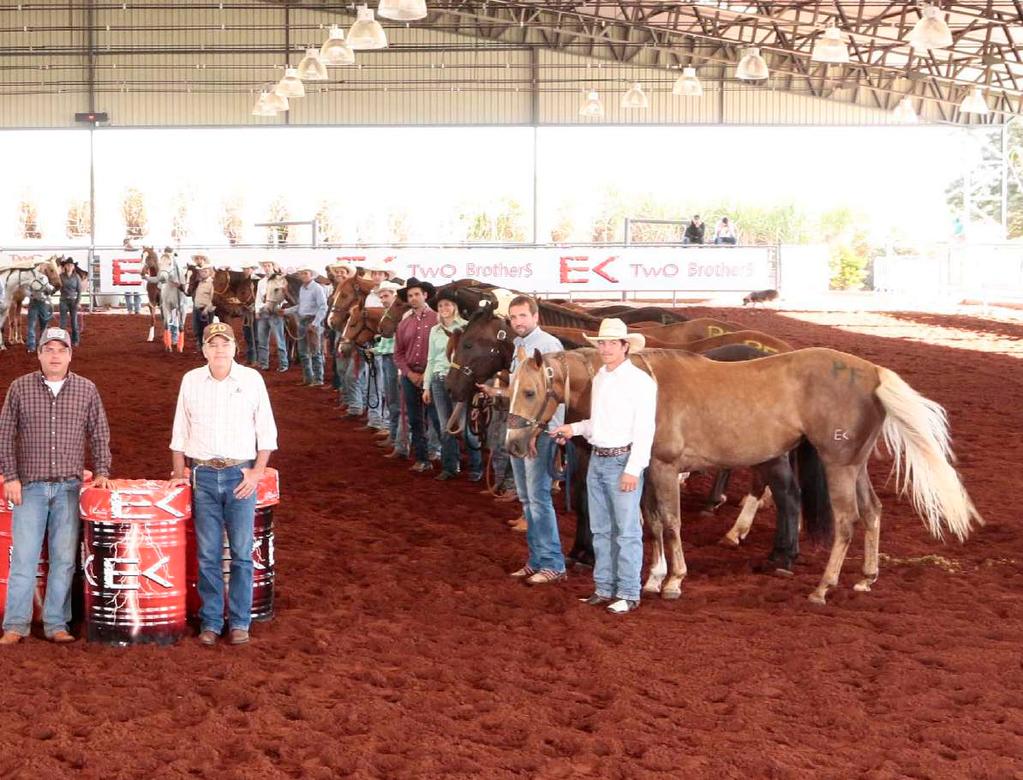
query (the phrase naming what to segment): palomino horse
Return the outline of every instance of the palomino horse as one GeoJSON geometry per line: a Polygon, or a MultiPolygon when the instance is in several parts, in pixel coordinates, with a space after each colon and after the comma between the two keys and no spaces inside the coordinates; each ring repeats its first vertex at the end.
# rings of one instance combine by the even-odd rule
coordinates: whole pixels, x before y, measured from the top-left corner
{"type": "Polygon", "coordinates": [[[0,270],[0,284],[4,288],[0,297],[4,300],[5,310],[0,316],[0,349],[5,349],[3,331],[5,324],[9,330],[7,341],[13,344],[25,343],[21,330],[21,312],[24,301],[33,285],[48,285],[57,289],[61,287],[59,262],[60,257],[55,255],[43,261],[6,267],[0,270]]]}
{"type": "Polygon", "coordinates": [[[166,352],[172,352],[175,347],[180,354],[184,351],[185,333],[185,274],[175,254],[165,255],[168,262],[158,275],[159,299],[163,329],[162,341],[166,352]]]}
{"type": "MultiPolygon", "coordinates": [[[[647,480],[652,490],[644,492],[643,513],[654,535],[654,558],[644,592],[661,592],[663,598],[679,598],[686,571],[680,535],[679,474],[701,468],[750,466],[790,451],[804,437],[817,449],[823,462],[836,528],[830,556],[821,580],[809,599],[823,605],[829,588],[836,587],[857,518],[863,521],[865,529],[863,576],[853,588],[868,592],[878,577],[878,553],[881,506],[868,477],[867,462],[880,436],[893,456],[900,493],[910,492],[915,509],[937,539],[947,530],[963,541],[975,523],[983,523],[953,466],[946,414],[942,407],[919,394],[894,372],[855,356],[823,348],[812,348],[746,362],[719,363],[684,352],[657,350],[632,355],[630,359],[658,383],[657,425],[647,480]],[[662,538],[665,525],[669,534],[667,549],[662,538]]],[[[508,426],[509,453],[524,456],[536,429],[546,424],[563,398],[571,408],[588,388],[592,367],[582,356],[566,353],[544,356],[537,352],[520,366],[513,379],[511,409],[519,427],[508,426]]]]}
{"type": "Polygon", "coordinates": [[[144,246],[142,250],[142,275],[145,279],[147,298],[147,305],[151,319],[151,324],[148,334],[147,341],[155,341],[156,323],[156,312],[161,309],[160,296],[160,284],[159,277],[161,269],[159,259],[153,247],[144,246]]]}

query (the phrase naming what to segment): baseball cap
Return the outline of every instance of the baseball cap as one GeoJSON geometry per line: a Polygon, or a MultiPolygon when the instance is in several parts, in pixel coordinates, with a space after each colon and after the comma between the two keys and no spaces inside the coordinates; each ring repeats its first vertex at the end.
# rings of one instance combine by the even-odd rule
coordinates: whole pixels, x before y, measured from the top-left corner
{"type": "Polygon", "coordinates": [[[44,330],[38,344],[38,351],[41,351],[43,346],[48,342],[56,340],[61,342],[68,348],[72,347],[70,334],[65,330],[58,327],[51,327],[44,330]]]}
{"type": "Polygon", "coordinates": [[[232,327],[229,323],[218,322],[207,326],[204,332],[203,339],[204,344],[209,343],[212,338],[219,336],[225,338],[231,342],[235,342],[235,335],[232,327]]]}

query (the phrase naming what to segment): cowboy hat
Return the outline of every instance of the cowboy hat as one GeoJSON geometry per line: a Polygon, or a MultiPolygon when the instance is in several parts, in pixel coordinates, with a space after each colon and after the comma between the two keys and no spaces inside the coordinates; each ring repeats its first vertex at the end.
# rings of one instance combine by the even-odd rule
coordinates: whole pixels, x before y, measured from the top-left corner
{"type": "Polygon", "coordinates": [[[382,260],[380,259],[371,259],[364,262],[360,263],[360,267],[366,272],[384,272],[390,274],[393,272],[393,268],[382,260]]]}
{"type": "Polygon", "coordinates": [[[450,301],[457,309],[459,305],[457,290],[453,288],[445,286],[437,293],[434,299],[434,305],[438,304],[442,301],[450,301]]]}
{"type": "Polygon", "coordinates": [[[408,290],[412,288],[420,288],[428,299],[432,299],[436,293],[436,288],[432,283],[421,281],[414,277],[411,277],[407,280],[404,288],[398,290],[397,295],[403,302],[407,302],[408,290]]]}
{"type": "Polygon", "coordinates": [[[338,268],[345,268],[349,270],[354,274],[357,270],[356,266],[352,262],[343,260],[335,260],[326,264],[325,269],[338,268]]]}
{"type": "Polygon", "coordinates": [[[385,280],[378,285],[375,292],[387,291],[398,292],[401,288],[401,286],[394,282],[389,280],[385,280]]]}
{"type": "Polygon", "coordinates": [[[628,341],[631,353],[640,352],[645,346],[645,335],[638,333],[629,333],[626,324],[619,318],[606,318],[601,321],[597,336],[584,335],[586,339],[595,346],[599,341],[624,340],[628,341]]]}
{"type": "Polygon", "coordinates": [[[306,264],[302,264],[297,267],[296,271],[299,272],[307,271],[315,277],[321,275],[321,272],[316,269],[313,265],[308,263],[306,264]]]}

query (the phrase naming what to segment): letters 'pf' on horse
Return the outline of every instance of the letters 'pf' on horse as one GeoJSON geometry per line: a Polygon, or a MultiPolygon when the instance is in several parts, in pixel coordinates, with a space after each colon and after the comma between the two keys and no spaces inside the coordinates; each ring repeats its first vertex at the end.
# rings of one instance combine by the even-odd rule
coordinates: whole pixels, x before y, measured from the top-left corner
{"type": "MultiPolygon", "coordinates": [[[[655,559],[644,592],[660,591],[665,598],[678,598],[686,571],[681,542],[678,474],[699,469],[750,466],[788,452],[804,438],[816,448],[824,465],[836,529],[830,555],[821,581],[809,599],[823,605],[829,588],[836,587],[857,518],[865,527],[864,576],[853,587],[868,592],[878,576],[881,506],[868,477],[867,462],[881,436],[894,460],[899,492],[910,494],[914,507],[933,536],[940,539],[947,530],[963,541],[981,519],[954,469],[946,415],[943,407],[919,394],[894,372],[854,356],[824,348],[811,348],[746,362],[722,363],[671,350],[649,350],[631,358],[638,366],[653,373],[658,383],[657,427],[647,479],[653,500],[644,502],[644,516],[658,545],[665,525],[669,536],[665,560],[655,559]]],[[[514,427],[509,422],[508,449],[513,456],[523,457],[537,425],[546,424],[565,395],[564,378],[558,375],[557,355],[544,356],[538,353],[521,365],[513,378],[511,415],[530,424],[514,427]]]]}

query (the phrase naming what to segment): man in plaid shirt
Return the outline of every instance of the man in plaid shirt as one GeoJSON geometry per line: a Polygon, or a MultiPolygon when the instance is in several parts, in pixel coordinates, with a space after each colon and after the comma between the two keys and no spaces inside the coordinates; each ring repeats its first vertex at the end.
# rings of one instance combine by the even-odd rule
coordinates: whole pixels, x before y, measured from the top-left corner
{"type": "Polygon", "coordinates": [[[49,572],[43,611],[44,635],[52,641],[65,644],[75,640],[68,630],[71,617],[71,586],[79,538],[79,495],[84,466],[85,438],[89,437],[94,465],[96,487],[108,488],[111,461],[108,420],[94,382],[69,371],[72,352],[70,335],[61,328],[47,328],[40,335],[38,354],[41,370],[18,378],[10,386],[0,416],[0,470],[4,479],[4,498],[13,505],[13,546],[1,645],[16,644],[29,635],[36,570],[44,537],[48,540],[49,572]]]}

